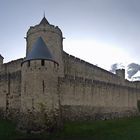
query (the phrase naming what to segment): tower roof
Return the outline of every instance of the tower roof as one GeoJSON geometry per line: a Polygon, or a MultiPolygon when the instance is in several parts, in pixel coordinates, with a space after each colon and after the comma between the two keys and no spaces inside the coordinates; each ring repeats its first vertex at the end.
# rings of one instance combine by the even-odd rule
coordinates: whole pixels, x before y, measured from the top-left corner
{"type": "Polygon", "coordinates": [[[46,18],[45,16],[44,16],[40,23],[41,24],[45,25],[48,24],[49,24],[49,23],[46,18]]]}
{"type": "Polygon", "coordinates": [[[27,56],[23,62],[24,64],[25,61],[34,60],[46,60],[53,61],[57,63],[54,59],[52,55],[47,46],[41,37],[40,36],[34,44],[31,51],[27,54],[27,56]]]}

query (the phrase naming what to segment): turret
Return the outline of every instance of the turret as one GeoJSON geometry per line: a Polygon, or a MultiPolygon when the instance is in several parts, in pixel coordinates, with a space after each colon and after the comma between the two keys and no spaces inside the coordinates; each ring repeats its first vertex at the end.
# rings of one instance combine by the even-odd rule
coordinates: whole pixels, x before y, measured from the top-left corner
{"type": "Polygon", "coordinates": [[[123,79],[125,79],[125,69],[117,69],[116,71],[116,75],[122,78],[123,79]]]}
{"type": "Polygon", "coordinates": [[[47,128],[50,122],[51,122],[51,127],[56,123],[58,123],[53,119],[59,118],[59,102],[57,86],[58,84],[58,77],[59,65],[57,61],[55,59],[49,48],[42,37],[38,37],[31,48],[22,64],[22,82],[21,103],[21,113],[24,116],[20,119],[25,123],[21,123],[20,127],[23,127],[24,129],[36,131],[47,128]],[[31,126],[28,126],[30,122],[31,126]],[[56,114],[58,115],[53,115],[56,114]]]}
{"type": "Polygon", "coordinates": [[[30,28],[27,33],[26,41],[27,41],[26,55],[27,57],[28,53],[32,50],[33,43],[34,44],[38,37],[41,37],[47,45],[48,48],[53,56],[55,61],[57,61],[59,65],[59,69],[58,73],[60,77],[63,76],[63,62],[62,58],[63,46],[62,44],[63,38],[61,30],[58,27],[58,26],[51,25],[45,17],[46,16],[44,16],[40,23],[38,25],[32,26],[30,28]]]}
{"type": "Polygon", "coordinates": [[[2,69],[3,61],[4,57],[3,59],[2,55],[0,55],[0,72],[2,69]]]}
{"type": "Polygon", "coordinates": [[[4,59],[2,55],[0,55],[0,65],[4,64],[3,63],[3,59],[4,59]]]}

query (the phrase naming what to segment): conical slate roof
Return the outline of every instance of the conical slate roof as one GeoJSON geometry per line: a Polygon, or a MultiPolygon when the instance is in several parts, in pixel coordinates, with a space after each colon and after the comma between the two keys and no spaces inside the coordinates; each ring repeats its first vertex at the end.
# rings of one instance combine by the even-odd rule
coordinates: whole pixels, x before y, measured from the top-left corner
{"type": "Polygon", "coordinates": [[[46,25],[44,24],[49,24],[49,23],[45,17],[46,16],[44,16],[40,23],[41,24],[46,25]]]}
{"type": "Polygon", "coordinates": [[[27,54],[27,56],[24,61],[25,63],[25,61],[34,60],[47,60],[54,61],[55,63],[55,61],[52,55],[47,46],[41,37],[39,37],[33,46],[31,51],[27,54]]]}

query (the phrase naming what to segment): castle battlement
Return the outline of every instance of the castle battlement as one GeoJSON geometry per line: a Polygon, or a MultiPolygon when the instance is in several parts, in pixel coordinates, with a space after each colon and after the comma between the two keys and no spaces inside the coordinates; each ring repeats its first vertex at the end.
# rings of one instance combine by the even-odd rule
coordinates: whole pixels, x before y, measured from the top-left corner
{"type": "Polygon", "coordinates": [[[50,24],[47,26],[41,25],[31,26],[27,33],[27,37],[31,35],[32,34],[40,32],[44,31],[42,32],[51,32],[59,35],[62,36],[62,33],[58,26],[50,25],[50,24]]]}

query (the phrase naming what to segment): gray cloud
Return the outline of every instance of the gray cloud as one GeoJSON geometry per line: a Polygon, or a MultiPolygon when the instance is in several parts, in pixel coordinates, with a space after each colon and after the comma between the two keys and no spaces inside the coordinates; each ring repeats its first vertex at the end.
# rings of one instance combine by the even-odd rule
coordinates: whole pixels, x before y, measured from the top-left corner
{"type": "Polygon", "coordinates": [[[137,73],[140,69],[140,65],[135,63],[132,63],[127,66],[127,70],[128,78],[130,78],[130,80],[132,76],[137,73]]]}
{"type": "Polygon", "coordinates": [[[111,65],[111,69],[110,72],[115,73],[117,69],[123,69],[124,67],[125,66],[121,63],[116,63],[111,65]]]}
{"type": "MultiPolygon", "coordinates": [[[[139,70],[140,72],[140,65],[135,63],[131,63],[127,65],[126,69],[127,75],[127,79],[128,77],[131,81],[132,79],[132,77],[136,79],[139,79],[140,81],[140,75],[136,76],[138,77],[133,77],[139,70]]],[[[121,69],[124,68],[124,67],[122,63],[116,63],[111,65],[111,69],[110,72],[115,73],[117,69],[121,69]]]]}

